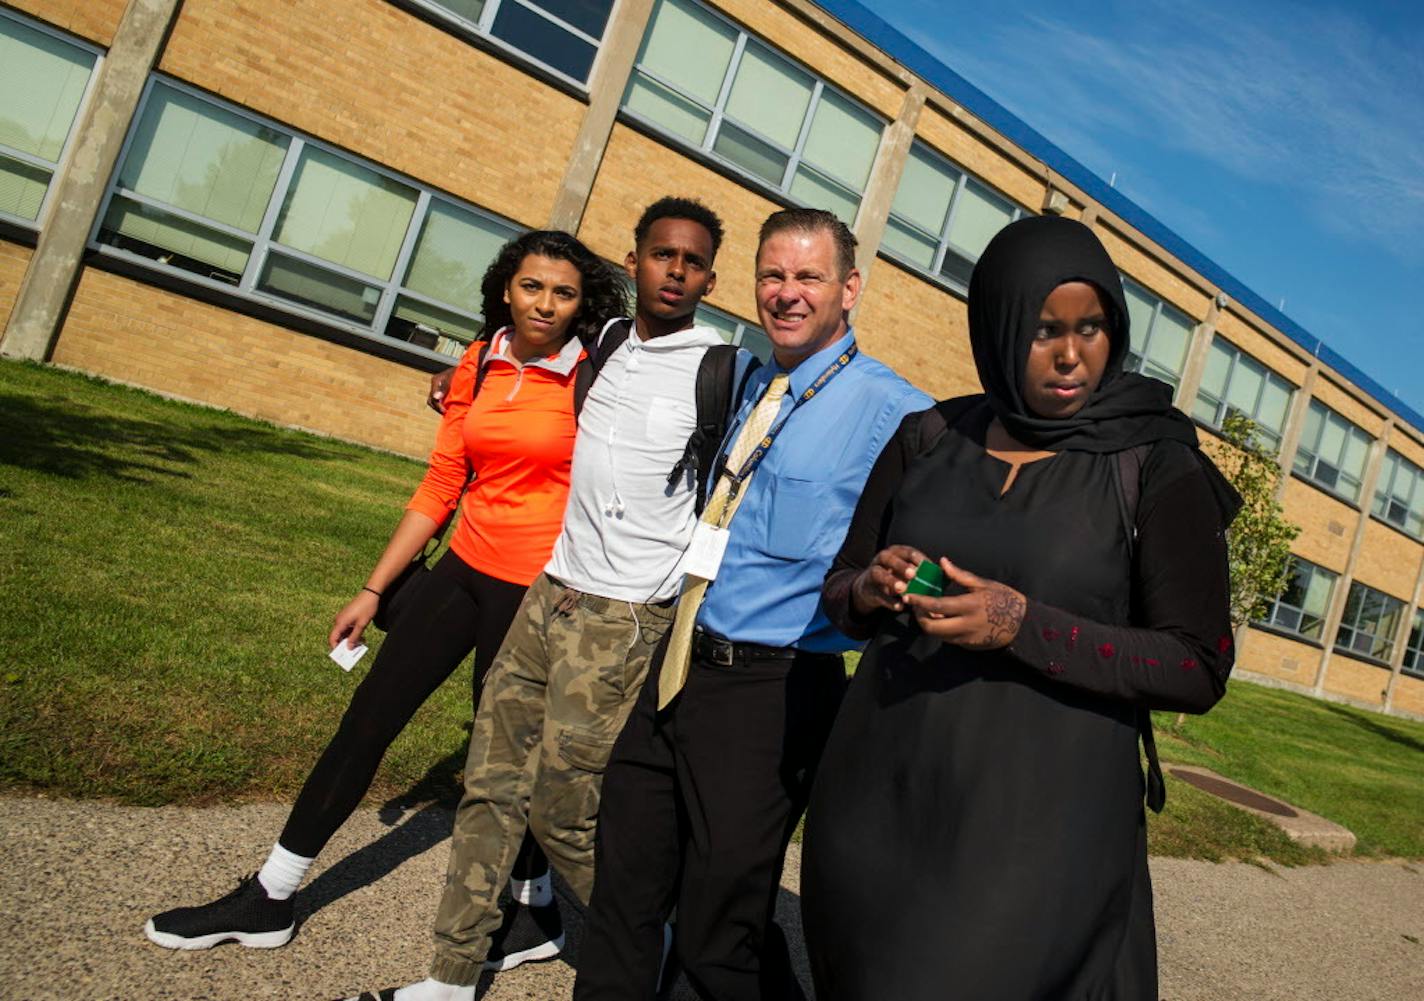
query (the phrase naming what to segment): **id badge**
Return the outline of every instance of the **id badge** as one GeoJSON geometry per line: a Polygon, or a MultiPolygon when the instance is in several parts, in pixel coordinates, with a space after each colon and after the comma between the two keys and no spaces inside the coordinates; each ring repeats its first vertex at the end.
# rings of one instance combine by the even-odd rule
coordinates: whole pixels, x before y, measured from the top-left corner
{"type": "Polygon", "coordinates": [[[718,528],[708,523],[699,521],[695,525],[690,543],[684,557],[683,572],[710,581],[716,579],[728,543],[729,531],[723,528],[718,528]]]}

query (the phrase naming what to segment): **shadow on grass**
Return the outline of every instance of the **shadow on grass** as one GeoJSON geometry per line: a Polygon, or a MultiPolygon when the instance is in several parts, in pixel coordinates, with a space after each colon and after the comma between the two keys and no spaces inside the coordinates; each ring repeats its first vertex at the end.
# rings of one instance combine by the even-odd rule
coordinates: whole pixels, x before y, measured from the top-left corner
{"type": "Polygon", "coordinates": [[[189,478],[193,474],[180,467],[196,465],[204,454],[269,453],[318,460],[351,460],[351,456],[333,448],[326,448],[279,429],[259,426],[208,426],[178,423],[170,424],[94,412],[89,408],[66,399],[55,400],[52,405],[37,397],[0,393],[0,424],[7,432],[0,440],[0,463],[71,479],[106,477],[146,484],[159,477],[189,478]]]}
{"type": "Polygon", "coordinates": [[[1359,727],[1364,729],[1388,741],[1416,751],[1424,751],[1424,741],[1401,732],[1371,718],[1363,712],[1358,712],[1323,700],[1318,703],[1320,708],[1332,713],[1359,727]]]}

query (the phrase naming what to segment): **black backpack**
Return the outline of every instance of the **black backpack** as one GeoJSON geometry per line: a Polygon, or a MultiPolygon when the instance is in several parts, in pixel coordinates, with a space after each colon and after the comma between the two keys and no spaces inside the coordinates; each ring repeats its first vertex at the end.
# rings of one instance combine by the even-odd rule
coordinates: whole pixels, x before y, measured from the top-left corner
{"type": "MultiPolygon", "coordinates": [[[[695,385],[696,425],[686,444],[682,455],[669,472],[667,482],[671,487],[687,474],[695,477],[694,509],[697,515],[702,513],[718,452],[726,434],[731,414],[749,377],[761,364],[754,357],[739,379],[736,372],[739,348],[729,343],[708,348],[699,365],[695,385]]],[[[616,349],[626,342],[633,322],[625,318],[607,324],[596,344],[590,349],[591,367],[590,384],[616,349]]],[[[576,408],[580,401],[578,385],[576,381],[576,408]]]]}
{"type": "MultiPolygon", "coordinates": [[[[1152,448],[1151,444],[1136,446],[1117,453],[1113,469],[1118,498],[1119,515],[1128,541],[1129,558],[1135,558],[1137,538],[1136,519],[1141,490],[1141,471],[1152,448]]],[[[915,453],[919,455],[929,450],[947,431],[965,417],[985,397],[976,394],[940,401],[920,416],[915,453]]],[[[1150,711],[1141,708],[1137,712],[1137,726],[1140,733],[1147,765],[1145,803],[1155,812],[1160,813],[1165,805],[1166,797],[1165,784],[1152,726],[1150,711]]]]}

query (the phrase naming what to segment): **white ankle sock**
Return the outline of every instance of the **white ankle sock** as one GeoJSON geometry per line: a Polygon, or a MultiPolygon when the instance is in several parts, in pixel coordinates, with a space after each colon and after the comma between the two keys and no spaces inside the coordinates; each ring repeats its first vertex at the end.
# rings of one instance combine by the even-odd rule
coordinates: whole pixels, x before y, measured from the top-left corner
{"type": "Polygon", "coordinates": [[[270,898],[276,900],[287,899],[296,891],[315,859],[296,855],[276,843],[258,874],[259,880],[270,898]]]}
{"type": "Polygon", "coordinates": [[[516,902],[529,906],[540,907],[547,906],[553,902],[551,874],[547,871],[542,875],[526,881],[511,877],[509,883],[511,894],[516,902]]]}
{"type": "Polygon", "coordinates": [[[395,1001],[475,1001],[475,985],[464,986],[447,984],[433,979],[428,979],[399,989],[395,992],[395,1001]]]}

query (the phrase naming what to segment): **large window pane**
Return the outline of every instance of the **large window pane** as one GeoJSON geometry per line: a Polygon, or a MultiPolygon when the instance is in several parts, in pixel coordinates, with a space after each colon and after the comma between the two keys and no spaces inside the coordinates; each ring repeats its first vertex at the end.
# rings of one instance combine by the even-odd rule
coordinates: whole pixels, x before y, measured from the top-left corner
{"type": "Polygon", "coordinates": [[[677,136],[699,145],[703,142],[711,116],[709,112],[659,82],[635,73],[625,100],[625,107],[657,123],[677,136]]]}
{"type": "Polygon", "coordinates": [[[386,334],[456,358],[460,357],[469,343],[478,337],[484,325],[479,321],[408,297],[403,296],[397,299],[386,334]]]}
{"type": "Polygon", "coordinates": [[[834,213],[848,226],[853,225],[859,202],[859,198],[841,186],[821,176],[804,165],[799,169],[790,189],[792,195],[811,207],[825,209],[834,213]]]}
{"type": "Polygon", "coordinates": [[[728,115],[788,150],[795,147],[811,100],[813,85],[811,77],[757,44],[748,43],[738,67],[726,108],[728,115]]]}
{"type": "Polygon", "coordinates": [[[881,131],[880,124],[870,115],[829,90],[823,90],[814,115],[803,153],[804,158],[821,170],[857,191],[863,191],[868,180],[878,148],[881,131]]]}
{"type": "Polygon", "coordinates": [[[1286,384],[1272,378],[1267,380],[1263,390],[1259,407],[1255,419],[1258,425],[1278,437],[1283,432],[1293,391],[1286,384]]]}
{"type": "Polygon", "coordinates": [[[1236,352],[1218,337],[1211,344],[1200,384],[1200,391],[1209,393],[1219,401],[1225,394],[1231,364],[1236,352]]]}
{"type": "Polygon", "coordinates": [[[504,41],[523,52],[576,80],[586,80],[597,51],[596,47],[581,39],[532,10],[512,0],[503,0],[489,29],[491,35],[504,41]]]}
{"type": "Polygon", "coordinates": [[[405,277],[405,287],[470,312],[484,313],[479,287],[484,273],[502,245],[514,235],[513,231],[464,210],[433,200],[405,277]]]}
{"type": "Polygon", "coordinates": [[[892,212],[927,233],[937,237],[942,231],[958,178],[957,174],[916,144],[907,159],[901,181],[892,204],[892,212]]]}
{"type": "Polygon", "coordinates": [[[310,146],[303,153],[277,224],[274,238],[280,243],[377,278],[390,277],[417,200],[416,191],[385,176],[310,146]]]}
{"type": "Polygon", "coordinates": [[[477,24],[486,5],[486,0],[437,0],[438,6],[446,9],[472,24],[477,24]]]}
{"type": "Polygon", "coordinates": [[[674,86],[683,93],[710,107],[716,104],[735,46],[738,33],[733,28],[698,5],[681,0],[660,0],[642,44],[638,63],[674,86]]]}
{"type": "Polygon", "coordinates": [[[931,268],[938,242],[928,238],[918,231],[902,224],[893,218],[888,221],[882,244],[907,260],[924,268],[931,268]]]}
{"type": "Polygon", "coordinates": [[[1190,319],[1183,314],[1164,306],[1160,312],[1151,332],[1151,338],[1146,355],[1159,368],[1172,374],[1174,378],[1179,375],[1184,364],[1194,326],[1190,319]]]}
{"type": "Polygon", "coordinates": [[[957,248],[977,258],[993,236],[1013,219],[1014,211],[1012,204],[990,193],[972,180],[966,182],[956,207],[949,235],[950,242],[957,248]]]}
{"type": "Polygon", "coordinates": [[[1124,281],[1124,292],[1128,308],[1131,346],[1134,351],[1141,354],[1149,336],[1156,305],[1156,301],[1133,283],[1124,281]]]}
{"type": "Polygon", "coordinates": [[[1257,401],[1265,380],[1264,370],[1249,359],[1243,357],[1238,359],[1236,368],[1226,397],[1228,404],[1249,416],[1255,413],[1257,401]]]}
{"type": "Polygon", "coordinates": [[[94,55],[49,34],[0,15],[0,143],[51,162],[58,161],[95,63],[94,55]]]}
{"type": "Polygon", "coordinates": [[[157,85],[152,90],[119,176],[120,186],[166,204],[256,234],[271,197],[288,143],[287,137],[184,92],[157,85]]]}

